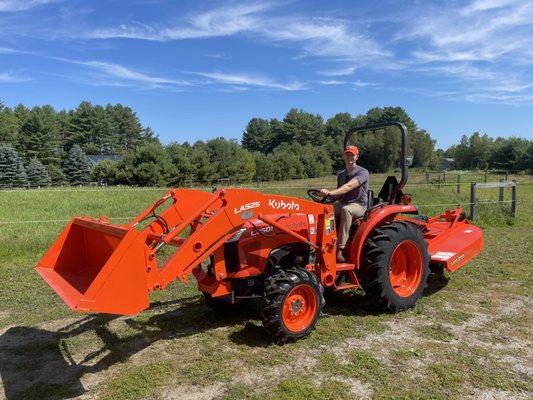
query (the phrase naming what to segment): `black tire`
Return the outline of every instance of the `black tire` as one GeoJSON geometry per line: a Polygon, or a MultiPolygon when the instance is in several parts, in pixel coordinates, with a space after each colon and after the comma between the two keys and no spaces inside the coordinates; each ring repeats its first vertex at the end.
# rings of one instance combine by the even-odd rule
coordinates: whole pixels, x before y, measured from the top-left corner
{"type": "MultiPolygon", "coordinates": [[[[301,268],[293,268],[286,270],[279,270],[266,280],[264,289],[262,311],[263,325],[270,334],[274,343],[280,345],[298,340],[307,337],[315,328],[318,319],[321,314],[325,303],[324,296],[324,289],[315,274],[301,268]],[[299,306],[303,308],[305,314],[301,317],[294,317],[302,319],[304,324],[301,329],[291,329],[289,322],[285,320],[284,307],[288,299],[294,301],[296,294],[300,291],[306,293],[310,300],[307,308],[303,307],[301,301],[299,306]]],[[[297,308],[296,313],[302,310],[297,308]]]]}
{"type": "MultiPolygon", "coordinates": [[[[396,221],[386,224],[374,230],[365,242],[362,266],[359,275],[361,285],[369,298],[379,306],[394,312],[405,310],[414,307],[427,285],[427,279],[430,272],[427,244],[419,227],[414,224],[402,221],[396,221]],[[410,288],[400,295],[397,292],[405,289],[393,286],[390,273],[392,266],[393,254],[400,248],[402,252],[405,246],[415,254],[415,260],[408,268],[418,271],[413,279],[412,286],[405,285],[410,288]],[[420,259],[415,253],[419,251],[420,259]]],[[[400,254],[403,258],[411,261],[408,255],[400,254]]]]}

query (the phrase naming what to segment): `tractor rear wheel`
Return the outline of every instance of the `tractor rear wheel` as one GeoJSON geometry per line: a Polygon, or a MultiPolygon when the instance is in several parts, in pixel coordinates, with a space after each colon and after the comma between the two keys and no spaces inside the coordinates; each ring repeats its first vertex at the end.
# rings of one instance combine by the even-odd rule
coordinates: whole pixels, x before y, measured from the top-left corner
{"type": "Polygon", "coordinates": [[[295,268],[276,272],[266,280],[263,298],[262,314],[264,326],[271,335],[274,343],[280,345],[298,340],[307,336],[313,331],[325,303],[323,294],[324,290],[316,275],[302,268],[295,268]]]}
{"type": "Polygon", "coordinates": [[[427,246],[421,231],[416,225],[403,221],[394,221],[374,230],[365,242],[362,268],[360,272],[360,282],[369,298],[388,309],[394,312],[400,311],[414,307],[427,285],[427,279],[430,272],[429,265],[429,256],[427,246]]]}

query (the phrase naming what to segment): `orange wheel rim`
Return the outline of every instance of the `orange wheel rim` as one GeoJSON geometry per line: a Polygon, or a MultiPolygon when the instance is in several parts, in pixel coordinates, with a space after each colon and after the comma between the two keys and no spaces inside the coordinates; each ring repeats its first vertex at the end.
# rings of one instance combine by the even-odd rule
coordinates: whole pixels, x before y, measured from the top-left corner
{"type": "Polygon", "coordinates": [[[391,261],[389,271],[389,277],[392,288],[397,295],[403,297],[407,297],[413,294],[418,288],[422,279],[423,269],[423,262],[422,255],[417,244],[412,241],[403,241],[394,250],[391,257],[391,261]]]}
{"type": "Polygon", "coordinates": [[[284,301],[282,315],[284,325],[289,330],[293,332],[300,332],[306,330],[313,322],[318,305],[318,300],[315,292],[312,287],[306,284],[302,284],[294,288],[289,292],[284,301]]]}

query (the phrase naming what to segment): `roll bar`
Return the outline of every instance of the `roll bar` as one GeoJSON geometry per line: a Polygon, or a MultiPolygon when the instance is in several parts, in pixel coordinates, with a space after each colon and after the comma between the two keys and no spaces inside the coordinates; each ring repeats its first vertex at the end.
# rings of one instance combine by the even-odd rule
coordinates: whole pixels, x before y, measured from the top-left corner
{"type": "Polygon", "coordinates": [[[401,180],[392,193],[391,198],[394,199],[400,190],[404,187],[407,182],[408,176],[408,162],[407,158],[408,142],[408,131],[405,125],[397,121],[391,121],[382,123],[372,124],[356,127],[347,132],[344,139],[344,144],[343,151],[348,144],[353,134],[359,132],[379,129],[394,126],[400,129],[401,133],[401,180]]]}

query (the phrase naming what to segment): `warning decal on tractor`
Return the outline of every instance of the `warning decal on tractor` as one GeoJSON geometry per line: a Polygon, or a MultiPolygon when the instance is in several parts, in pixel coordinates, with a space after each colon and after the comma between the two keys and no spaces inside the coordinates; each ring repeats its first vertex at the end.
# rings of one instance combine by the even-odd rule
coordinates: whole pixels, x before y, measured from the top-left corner
{"type": "Polygon", "coordinates": [[[449,252],[442,252],[438,251],[440,252],[434,253],[431,257],[431,259],[446,261],[447,260],[454,256],[457,253],[449,252]]]}

